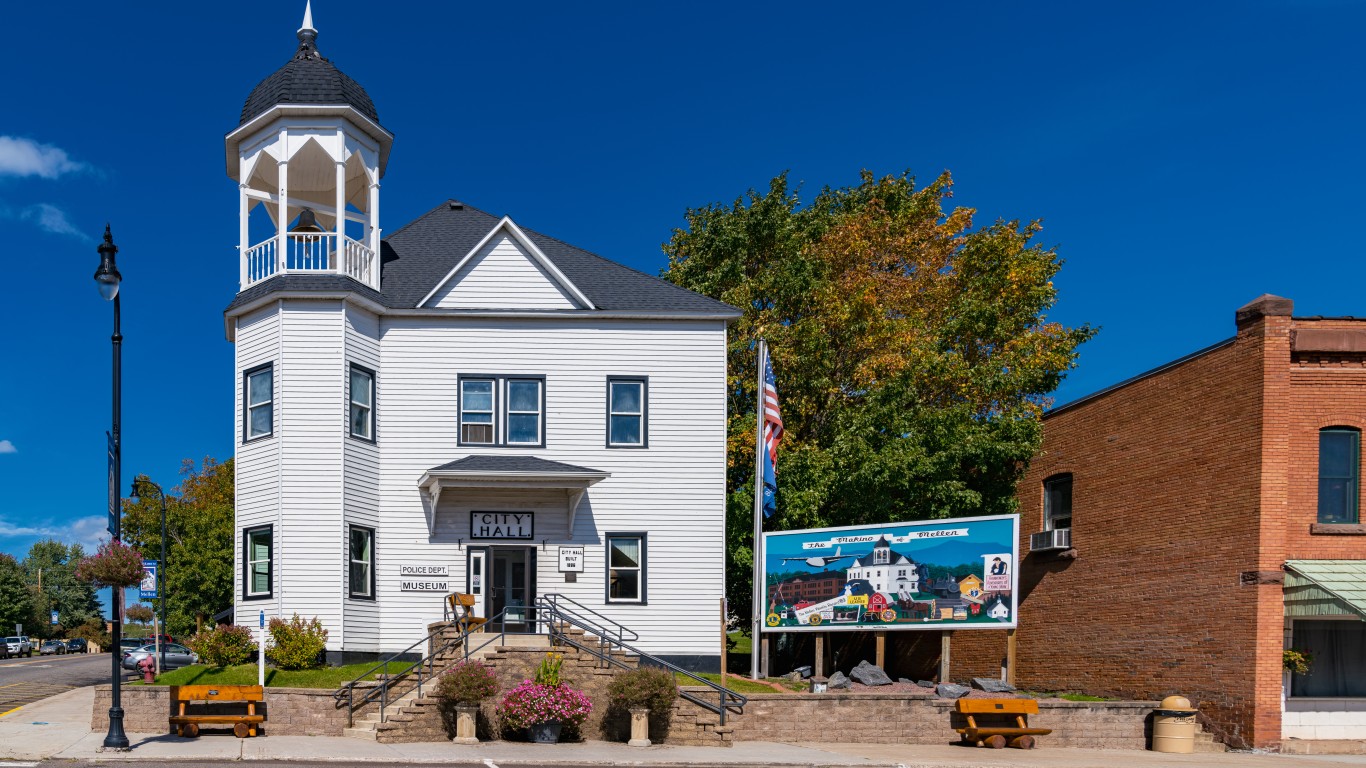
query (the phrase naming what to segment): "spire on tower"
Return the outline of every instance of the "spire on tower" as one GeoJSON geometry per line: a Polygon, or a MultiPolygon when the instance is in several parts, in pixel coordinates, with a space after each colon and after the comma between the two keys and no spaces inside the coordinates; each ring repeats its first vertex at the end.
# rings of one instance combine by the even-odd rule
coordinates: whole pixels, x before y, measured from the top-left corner
{"type": "Polygon", "coordinates": [[[301,28],[296,31],[300,44],[294,58],[297,60],[301,59],[322,58],[318,52],[316,46],[317,31],[313,26],[311,10],[311,0],[306,0],[306,8],[301,28]]]}
{"type": "Polygon", "coordinates": [[[316,34],[317,30],[313,27],[313,23],[311,11],[311,0],[306,0],[306,8],[301,28],[297,31],[301,32],[308,30],[312,31],[316,34]]]}

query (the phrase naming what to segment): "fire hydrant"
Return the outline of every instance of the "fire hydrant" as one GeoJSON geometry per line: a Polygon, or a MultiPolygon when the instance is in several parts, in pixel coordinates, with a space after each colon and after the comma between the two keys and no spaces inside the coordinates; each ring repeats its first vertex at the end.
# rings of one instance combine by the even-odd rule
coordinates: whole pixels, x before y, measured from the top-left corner
{"type": "Polygon", "coordinates": [[[155,659],[151,656],[147,656],[140,660],[137,665],[144,675],[144,683],[155,683],[155,659]]]}

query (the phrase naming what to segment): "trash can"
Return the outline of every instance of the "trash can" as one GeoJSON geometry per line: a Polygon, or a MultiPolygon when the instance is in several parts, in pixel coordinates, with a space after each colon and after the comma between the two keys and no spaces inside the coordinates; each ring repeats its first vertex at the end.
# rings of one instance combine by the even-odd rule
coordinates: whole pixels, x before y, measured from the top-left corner
{"type": "Polygon", "coordinates": [[[1154,713],[1152,751],[1167,753],[1190,754],[1194,752],[1194,740],[1197,724],[1196,719],[1197,711],[1186,697],[1179,696],[1169,696],[1162,700],[1159,707],[1154,713]]]}

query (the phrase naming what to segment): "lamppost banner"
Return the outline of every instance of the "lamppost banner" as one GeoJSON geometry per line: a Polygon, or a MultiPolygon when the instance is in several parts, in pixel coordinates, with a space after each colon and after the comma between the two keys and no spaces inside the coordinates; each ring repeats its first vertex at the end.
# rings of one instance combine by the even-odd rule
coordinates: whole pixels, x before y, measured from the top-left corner
{"type": "Polygon", "coordinates": [[[1017,626],[1018,517],[1011,515],[763,533],[764,608],[763,632],[863,630],[970,629],[1009,629],[1017,626]]]}
{"type": "Polygon", "coordinates": [[[158,583],[157,575],[158,575],[159,562],[155,560],[143,560],[143,567],[144,572],[140,586],[139,600],[150,600],[159,598],[158,583]]]}

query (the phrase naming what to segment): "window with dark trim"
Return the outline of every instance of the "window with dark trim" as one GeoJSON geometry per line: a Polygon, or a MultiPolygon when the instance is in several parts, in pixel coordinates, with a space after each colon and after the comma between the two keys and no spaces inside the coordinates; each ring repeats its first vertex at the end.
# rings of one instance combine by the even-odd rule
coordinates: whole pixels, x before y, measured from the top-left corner
{"type": "Polygon", "coordinates": [[[507,376],[488,374],[460,375],[458,381],[459,445],[493,445],[513,447],[544,447],[546,426],[546,389],[544,376],[507,376]]]}
{"type": "Polygon", "coordinates": [[[1319,430],[1318,493],[1318,522],[1326,524],[1356,524],[1359,518],[1358,509],[1360,457],[1360,430],[1349,427],[1330,427],[1319,430]]]}
{"type": "Polygon", "coordinates": [[[273,588],[273,526],[256,527],[243,530],[243,595],[246,600],[268,598],[272,596],[273,588]]]}
{"type": "Polygon", "coordinates": [[[1044,530],[1051,530],[1070,529],[1072,525],[1072,486],[1073,478],[1071,474],[1062,474],[1047,478],[1044,482],[1044,511],[1043,518],[1044,530]]]}
{"type": "Polygon", "coordinates": [[[273,363],[268,363],[245,371],[243,375],[244,379],[243,396],[244,400],[243,417],[244,442],[271,436],[273,432],[273,363]]]}
{"type": "Polygon", "coordinates": [[[607,573],[606,598],[608,602],[633,603],[646,603],[647,563],[646,533],[608,533],[606,537],[607,573]]]}
{"type": "Polygon", "coordinates": [[[349,431],[351,436],[373,442],[375,440],[374,419],[376,401],[375,372],[358,364],[350,364],[349,397],[349,431]]]}
{"type": "Polygon", "coordinates": [[[1308,674],[1291,673],[1291,697],[1359,698],[1366,697],[1366,622],[1354,618],[1334,619],[1296,619],[1292,623],[1292,648],[1312,654],[1313,660],[1308,674]]]}
{"type": "Polygon", "coordinates": [[[351,524],[349,528],[349,539],[348,556],[349,594],[351,598],[375,599],[375,529],[351,524]]]}
{"type": "Polygon", "coordinates": [[[626,377],[609,377],[607,384],[607,447],[647,448],[647,425],[648,383],[646,378],[626,377]]]}

